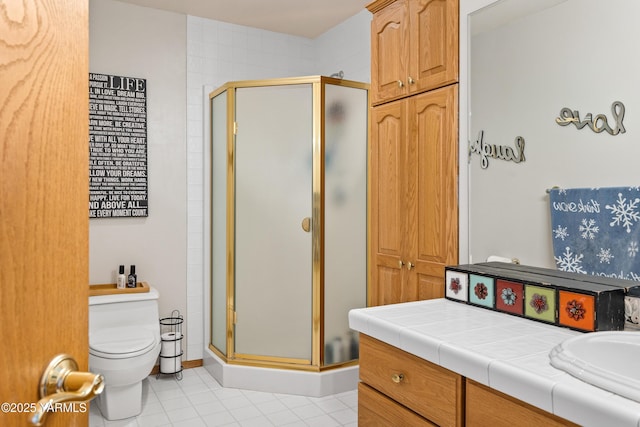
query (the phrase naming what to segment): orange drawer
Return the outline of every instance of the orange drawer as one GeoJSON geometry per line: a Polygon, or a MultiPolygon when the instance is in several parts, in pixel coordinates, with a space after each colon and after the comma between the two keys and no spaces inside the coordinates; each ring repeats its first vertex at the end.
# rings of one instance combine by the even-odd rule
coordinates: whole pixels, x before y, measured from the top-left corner
{"type": "Polygon", "coordinates": [[[436,424],[442,426],[463,426],[464,380],[462,376],[368,336],[360,335],[360,380],[394,400],[421,415],[436,424]]]}

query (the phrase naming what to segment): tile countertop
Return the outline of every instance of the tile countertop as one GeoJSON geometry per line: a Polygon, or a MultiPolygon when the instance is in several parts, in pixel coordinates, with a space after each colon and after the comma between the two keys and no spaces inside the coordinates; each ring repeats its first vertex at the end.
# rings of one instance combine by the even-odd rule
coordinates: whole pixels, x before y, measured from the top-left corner
{"type": "MultiPolygon", "coordinates": [[[[640,427],[640,403],[622,397],[585,383],[550,365],[548,356],[551,349],[564,340],[582,333],[514,316],[443,299],[430,300],[358,309],[349,311],[349,325],[353,329],[429,361],[549,412],[584,426],[627,426],[640,427]]],[[[640,369],[640,356],[637,365],[628,369],[640,369]]]]}

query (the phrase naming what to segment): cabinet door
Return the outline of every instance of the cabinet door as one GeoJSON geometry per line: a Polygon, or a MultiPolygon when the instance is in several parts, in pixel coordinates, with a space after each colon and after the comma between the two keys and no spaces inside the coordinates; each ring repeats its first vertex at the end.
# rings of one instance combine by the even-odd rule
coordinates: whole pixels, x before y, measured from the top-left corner
{"type": "Polygon", "coordinates": [[[370,257],[369,267],[370,275],[369,305],[379,305],[399,302],[417,298],[415,289],[411,290],[402,285],[407,271],[402,264],[405,251],[407,234],[406,225],[405,191],[406,185],[405,161],[407,144],[406,101],[397,101],[371,109],[370,167],[370,257]]]}
{"type": "Polygon", "coordinates": [[[410,32],[409,64],[408,77],[409,89],[411,93],[420,92],[453,83],[458,81],[458,39],[459,9],[458,0],[418,0],[409,2],[410,32]]]}
{"type": "Polygon", "coordinates": [[[401,96],[407,93],[407,88],[406,84],[409,37],[408,22],[408,7],[406,1],[397,1],[374,14],[371,25],[371,99],[374,104],[381,101],[401,96]]]}
{"type": "Polygon", "coordinates": [[[407,161],[408,184],[407,189],[408,204],[407,208],[408,222],[408,256],[406,262],[413,264],[408,279],[412,283],[408,286],[418,288],[418,300],[444,297],[444,266],[457,264],[458,254],[457,153],[457,84],[409,98],[410,134],[407,161]]]}

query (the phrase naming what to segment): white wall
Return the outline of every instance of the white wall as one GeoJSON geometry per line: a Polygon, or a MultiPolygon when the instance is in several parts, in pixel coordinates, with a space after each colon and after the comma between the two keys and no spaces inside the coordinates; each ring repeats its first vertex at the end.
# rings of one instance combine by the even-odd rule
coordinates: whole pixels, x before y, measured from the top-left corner
{"type": "Polygon", "coordinates": [[[140,280],[145,280],[160,290],[160,316],[167,316],[174,308],[186,316],[186,360],[200,359],[207,344],[208,298],[207,256],[208,238],[207,159],[208,127],[204,105],[208,92],[228,81],[328,74],[343,70],[347,79],[369,82],[370,52],[369,42],[370,14],[366,9],[314,40],[141,7],[112,0],[90,0],[90,68],[91,72],[147,78],[148,88],[148,125],[149,217],[144,219],[95,219],[90,221],[90,283],[114,282],[118,264],[136,264],[140,280]]]}
{"type": "Polygon", "coordinates": [[[315,74],[329,76],[340,71],[344,71],[344,79],[370,83],[370,59],[371,55],[370,48],[370,38],[371,12],[364,10],[318,37],[314,40],[316,64],[315,74]]]}
{"type": "Polygon", "coordinates": [[[147,115],[149,217],[142,218],[90,219],[90,283],[114,283],[119,264],[135,264],[139,281],[146,281],[160,291],[160,317],[169,316],[174,308],[186,315],[186,235],[187,213],[186,180],[186,16],[178,14],[140,7],[114,1],[90,0],[89,16],[90,44],[90,72],[143,78],[147,79],[147,115]]]}
{"type": "Polygon", "coordinates": [[[637,18],[640,14],[640,3],[630,0],[611,2],[604,7],[596,0],[570,0],[474,38],[471,82],[472,112],[470,137],[474,140],[479,130],[484,130],[484,142],[514,147],[515,136],[524,136],[526,161],[518,164],[490,158],[488,169],[481,169],[479,155],[471,156],[471,207],[470,244],[472,260],[477,263],[492,254],[519,258],[522,263],[554,268],[548,195],[545,190],[557,185],[564,188],[579,187],[639,186],[636,171],[640,150],[638,139],[640,102],[636,95],[640,90],[640,61],[635,53],[637,18]],[[573,125],[561,127],[554,121],[564,107],[579,111],[582,119],[589,113],[606,115],[611,128],[616,124],[610,106],[615,101],[622,101],[626,108],[623,124],[628,132],[614,136],[604,132],[597,134],[587,127],[579,130],[573,125]]]}

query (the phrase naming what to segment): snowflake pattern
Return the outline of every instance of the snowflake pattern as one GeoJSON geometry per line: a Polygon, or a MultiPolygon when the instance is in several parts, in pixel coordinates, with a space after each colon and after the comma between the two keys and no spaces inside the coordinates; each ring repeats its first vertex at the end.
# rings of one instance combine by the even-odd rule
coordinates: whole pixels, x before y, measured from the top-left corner
{"type": "Polygon", "coordinates": [[[567,227],[563,227],[559,225],[558,225],[556,229],[553,230],[554,236],[557,240],[559,238],[564,242],[565,238],[569,237],[569,233],[567,231],[567,227]]]}
{"type": "Polygon", "coordinates": [[[600,261],[600,263],[605,263],[610,264],[611,260],[615,258],[611,251],[611,249],[606,249],[600,248],[600,250],[597,256],[600,261]]]}
{"type": "Polygon", "coordinates": [[[637,254],[639,250],[638,244],[639,243],[635,241],[631,241],[629,244],[629,246],[627,248],[627,252],[630,258],[634,258],[637,254]]]}
{"type": "Polygon", "coordinates": [[[640,202],[640,198],[635,198],[632,202],[630,199],[627,204],[627,199],[622,197],[622,193],[618,193],[618,199],[616,205],[606,205],[605,207],[611,211],[612,215],[612,221],[609,226],[614,226],[619,225],[626,229],[627,233],[631,233],[631,227],[636,222],[640,220],[640,212],[638,212],[638,203],[640,202]]]}
{"type": "Polygon", "coordinates": [[[582,225],[579,226],[579,230],[583,239],[588,239],[593,240],[599,231],[599,227],[596,225],[596,221],[592,219],[587,220],[585,217],[582,221],[582,225]]]}
{"type": "Polygon", "coordinates": [[[559,270],[564,271],[582,273],[588,273],[583,270],[581,263],[582,263],[583,255],[581,254],[573,254],[570,247],[566,247],[565,252],[560,257],[554,256],[556,262],[558,266],[559,270]]]}

